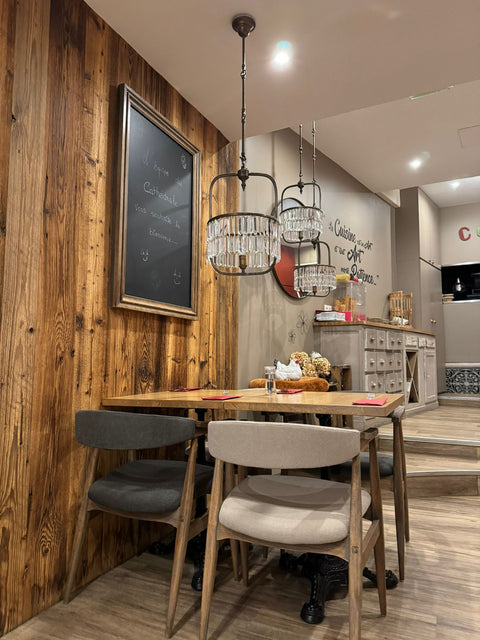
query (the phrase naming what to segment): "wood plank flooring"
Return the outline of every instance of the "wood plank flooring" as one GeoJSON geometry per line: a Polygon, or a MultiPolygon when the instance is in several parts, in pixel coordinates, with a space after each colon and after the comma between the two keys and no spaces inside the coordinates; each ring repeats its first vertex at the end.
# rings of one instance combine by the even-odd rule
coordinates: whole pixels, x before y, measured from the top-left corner
{"type": "MultiPolygon", "coordinates": [[[[442,405],[435,409],[407,415],[403,420],[403,428],[404,436],[420,436],[442,438],[455,438],[469,440],[480,441],[480,406],[458,406],[442,405]]],[[[379,428],[379,433],[391,433],[391,425],[386,425],[379,428]]]]}
{"type": "MultiPolygon", "coordinates": [[[[387,618],[380,618],[375,590],[365,585],[363,603],[362,636],[365,640],[473,640],[480,637],[480,562],[479,543],[480,497],[444,496],[440,497],[410,497],[411,541],[407,545],[405,582],[387,593],[387,618]]],[[[143,554],[114,569],[91,584],[68,605],[58,603],[3,637],[7,640],[156,640],[163,637],[172,557],[159,557],[143,554]]],[[[348,601],[345,590],[339,590],[327,604],[326,617],[322,625],[306,625],[299,617],[301,606],[309,596],[309,582],[299,575],[286,574],[278,567],[278,554],[272,551],[267,559],[256,549],[251,561],[253,579],[248,589],[233,580],[228,556],[220,559],[208,637],[214,640],[256,640],[265,639],[346,640],[348,636],[348,601]]],[[[480,440],[480,415],[478,408],[442,406],[437,409],[408,417],[404,422],[405,435],[410,435],[480,440]]],[[[200,596],[189,587],[194,566],[187,562],[180,593],[175,638],[179,640],[195,640],[198,636],[200,596]]],[[[387,567],[397,572],[397,563],[392,493],[384,492],[387,567]]]]}
{"type": "MultiPolygon", "coordinates": [[[[480,564],[478,525],[480,503],[478,498],[462,497],[446,497],[439,499],[413,498],[410,505],[411,541],[407,546],[406,581],[387,593],[388,617],[380,619],[375,589],[365,587],[364,592],[362,632],[364,640],[472,640],[480,636],[479,580],[480,564]]],[[[91,584],[67,606],[60,602],[5,636],[6,640],[157,640],[164,637],[164,623],[171,564],[171,557],[160,558],[145,553],[114,569],[91,584]]],[[[319,640],[345,640],[348,636],[348,600],[341,589],[327,604],[326,617],[322,625],[306,625],[299,617],[299,611],[309,592],[308,581],[300,576],[284,573],[278,566],[278,554],[272,551],[266,561],[259,552],[252,555],[253,581],[248,589],[233,581],[227,556],[220,561],[208,637],[218,640],[300,639],[319,640]]],[[[192,640],[198,637],[200,595],[191,590],[189,583],[193,568],[190,563],[186,565],[179,601],[175,639],[192,640]]],[[[387,498],[385,505],[387,552],[387,567],[397,571],[393,508],[387,498]]]]}

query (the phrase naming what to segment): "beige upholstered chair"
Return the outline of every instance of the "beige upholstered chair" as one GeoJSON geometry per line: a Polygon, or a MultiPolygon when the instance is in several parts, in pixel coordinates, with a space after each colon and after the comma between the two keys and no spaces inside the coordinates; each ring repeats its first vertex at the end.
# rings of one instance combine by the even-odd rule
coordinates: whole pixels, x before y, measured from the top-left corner
{"type": "Polygon", "coordinates": [[[82,444],[92,448],[86,476],[86,485],[79,512],[70,565],[64,591],[64,600],[67,604],[72,596],[77,570],[90,512],[101,511],[133,519],[167,523],[177,529],[166,623],[167,638],[171,636],[187,544],[190,539],[206,528],[207,514],[194,517],[194,500],[210,491],[213,469],[196,463],[198,442],[195,436],[195,421],[190,418],[109,411],[80,411],[76,413],[75,424],[76,439],[82,444]],[[133,460],[115,469],[105,476],[95,479],[95,473],[100,449],[131,451],[169,446],[191,440],[191,446],[188,462],[162,459],[133,460]]]}
{"type": "MultiPolygon", "coordinates": [[[[238,421],[210,422],[208,433],[210,453],[216,460],[208,526],[202,600],[200,640],[206,639],[216,568],[218,542],[225,539],[239,540],[244,547],[249,543],[295,551],[335,555],[349,561],[350,640],[358,640],[360,636],[362,585],[362,572],[370,553],[374,549],[377,574],[377,583],[381,615],[386,614],[385,563],[383,525],[378,471],[372,474],[371,495],[361,489],[360,464],[360,432],[353,430],[298,424],[238,421]],[[311,468],[338,464],[352,459],[352,479],[350,485],[311,477],[287,475],[246,475],[244,469],[248,467],[290,469],[311,468]],[[224,467],[239,464],[239,484],[223,499],[224,467]],[[363,516],[368,510],[372,521],[366,532],[362,533],[363,516]]],[[[372,470],[376,468],[376,442],[373,438],[370,445],[372,470]]]]}
{"type": "MultiPolygon", "coordinates": [[[[406,467],[404,442],[403,437],[402,418],[405,412],[404,406],[399,406],[391,416],[393,427],[393,455],[379,453],[378,458],[378,463],[381,487],[393,491],[397,542],[397,551],[400,581],[405,579],[405,543],[410,540],[409,523],[409,512],[406,467]]],[[[351,462],[348,461],[334,468],[330,468],[329,473],[331,479],[341,481],[350,479],[351,469],[351,462]]],[[[369,454],[365,452],[360,454],[362,475],[367,478],[369,470],[369,454]]]]}

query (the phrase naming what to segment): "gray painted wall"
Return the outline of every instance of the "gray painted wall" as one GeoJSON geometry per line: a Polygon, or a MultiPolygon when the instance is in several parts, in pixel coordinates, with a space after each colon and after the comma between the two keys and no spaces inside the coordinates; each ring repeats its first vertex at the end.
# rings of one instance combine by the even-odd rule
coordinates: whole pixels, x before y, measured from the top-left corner
{"type": "Polygon", "coordinates": [[[440,240],[442,265],[452,265],[465,262],[480,262],[480,202],[440,209],[440,240]],[[459,232],[460,228],[466,228],[461,237],[469,238],[464,241],[460,239],[459,232]]]}
{"type": "MultiPolygon", "coordinates": [[[[357,268],[364,271],[372,282],[366,285],[366,312],[369,317],[388,317],[388,294],[392,289],[392,214],[390,206],[379,198],[328,158],[317,151],[316,178],[322,190],[322,208],[325,213],[324,232],[321,239],[330,245],[332,262],[339,272],[350,269],[355,260],[355,246],[357,268]],[[355,243],[337,234],[341,228],[355,235],[355,243]]],[[[291,353],[297,351],[311,352],[314,348],[312,323],[315,310],[322,308],[325,303],[332,303],[332,297],[297,300],[288,297],[280,288],[272,273],[266,275],[240,278],[239,305],[239,364],[238,379],[240,387],[248,385],[250,379],[263,376],[263,366],[271,363],[275,357],[286,363],[291,353]]],[[[250,171],[271,173],[277,182],[280,194],[283,188],[298,181],[298,135],[289,129],[246,139],[247,165],[250,171]]],[[[241,198],[241,210],[266,212],[272,209],[273,197],[267,181],[252,179],[241,198]]],[[[304,141],[303,165],[304,181],[311,181],[311,145],[304,141]]],[[[311,201],[307,196],[300,196],[297,190],[290,190],[285,196],[301,198],[308,205],[311,201]]]]}
{"type": "MultiPolygon", "coordinates": [[[[480,262],[480,202],[440,209],[440,231],[441,257],[443,265],[451,265],[468,262],[480,262]],[[465,228],[461,236],[468,239],[463,241],[458,233],[461,228],[465,228]]],[[[447,363],[469,363],[476,364],[480,363],[480,301],[447,303],[443,305],[445,324],[445,358],[447,363]]]]}

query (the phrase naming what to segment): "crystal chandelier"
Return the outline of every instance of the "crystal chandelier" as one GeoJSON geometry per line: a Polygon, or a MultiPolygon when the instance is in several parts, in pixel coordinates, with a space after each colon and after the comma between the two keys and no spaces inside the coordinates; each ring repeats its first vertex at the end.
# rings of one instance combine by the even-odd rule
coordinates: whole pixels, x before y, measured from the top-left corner
{"type": "Polygon", "coordinates": [[[241,69],[242,89],[242,102],[241,119],[242,127],[241,150],[241,168],[235,173],[220,174],[212,180],[209,192],[209,219],[207,225],[207,260],[218,273],[236,276],[264,274],[270,272],[281,256],[279,223],[276,217],[278,198],[277,186],[273,178],[269,174],[249,172],[246,166],[245,141],[245,125],[246,119],[245,96],[246,63],[245,48],[245,40],[255,27],[255,20],[251,15],[242,14],[233,18],[232,27],[242,39],[242,65],[241,69]],[[221,179],[238,178],[244,191],[248,178],[253,176],[268,179],[273,187],[274,199],[273,215],[248,212],[225,213],[212,216],[213,187],[221,179]]]}
{"type": "Polygon", "coordinates": [[[302,125],[299,125],[299,179],[297,183],[286,187],[282,192],[279,219],[282,236],[282,240],[287,243],[297,243],[303,241],[314,241],[318,239],[323,230],[323,224],[324,214],[320,208],[321,202],[321,190],[315,178],[315,162],[316,158],[315,135],[316,131],[315,126],[315,121],[313,121],[312,126],[313,147],[312,162],[312,182],[306,183],[303,182],[302,163],[303,147],[302,132],[302,125]],[[312,186],[313,197],[311,206],[306,205],[284,208],[283,205],[285,193],[290,189],[297,188],[301,195],[306,186],[312,186]],[[318,207],[316,201],[317,194],[319,201],[318,207]]]}
{"type": "Polygon", "coordinates": [[[297,263],[294,269],[294,287],[295,291],[303,296],[322,297],[326,297],[330,292],[336,288],[336,283],[335,268],[331,263],[330,249],[327,243],[317,239],[311,243],[316,255],[316,262],[302,263],[302,240],[298,244],[297,263]],[[321,249],[321,245],[326,248],[328,263],[322,263],[321,249]]]}

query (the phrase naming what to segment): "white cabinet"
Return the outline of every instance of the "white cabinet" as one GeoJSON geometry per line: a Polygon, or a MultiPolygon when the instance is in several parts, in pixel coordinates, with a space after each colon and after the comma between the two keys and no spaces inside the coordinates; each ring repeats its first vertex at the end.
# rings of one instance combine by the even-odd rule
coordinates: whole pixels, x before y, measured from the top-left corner
{"type": "Polygon", "coordinates": [[[437,352],[437,391],[445,391],[445,354],[440,261],[439,208],[418,187],[401,190],[401,207],[395,211],[395,242],[397,261],[397,270],[393,288],[413,293],[413,324],[422,331],[435,333],[437,340],[436,348],[437,352]]]}
{"type": "Polygon", "coordinates": [[[420,337],[419,342],[421,359],[420,364],[419,380],[420,386],[420,396],[422,403],[426,404],[437,401],[437,377],[436,350],[435,339],[431,337],[420,337]]]}
{"type": "Polygon", "coordinates": [[[328,359],[332,365],[351,365],[352,391],[383,393],[404,393],[406,411],[422,407],[437,400],[436,377],[436,358],[435,337],[422,332],[393,328],[388,325],[361,323],[314,323],[314,341],[315,349],[328,359]]]}

